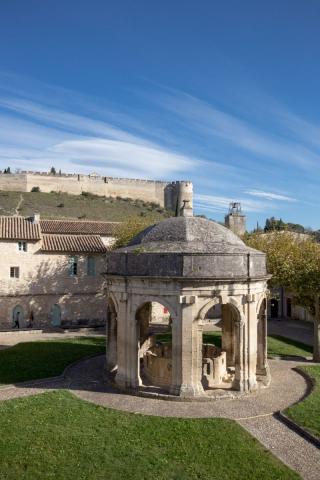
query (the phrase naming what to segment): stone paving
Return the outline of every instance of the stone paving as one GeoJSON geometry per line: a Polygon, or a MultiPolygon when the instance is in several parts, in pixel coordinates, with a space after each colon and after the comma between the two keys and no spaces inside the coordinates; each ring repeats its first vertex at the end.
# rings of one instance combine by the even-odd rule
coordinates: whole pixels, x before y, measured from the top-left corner
{"type": "Polygon", "coordinates": [[[282,409],[302,399],[307,394],[307,385],[303,377],[292,369],[299,363],[295,362],[274,360],[270,361],[272,382],[269,388],[250,395],[231,400],[199,401],[184,402],[180,401],[167,401],[159,399],[139,397],[119,392],[105,382],[103,374],[104,355],[81,361],[67,370],[65,378],[20,384],[0,389],[0,400],[12,399],[42,393],[51,389],[57,389],[66,388],[73,392],[77,397],[95,404],[124,411],[147,415],[196,418],[212,417],[229,418],[237,421],[263,444],[285,463],[296,471],[306,480],[320,480],[320,450],[291,430],[274,416],[274,412],[282,409]]]}
{"type": "Polygon", "coordinates": [[[275,335],[279,335],[304,343],[308,345],[313,345],[313,323],[304,321],[297,320],[283,319],[278,320],[268,320],[268,334],[275,335]]]}
{"type": "Polygon", "coordinates": [[[94,336],[98,335],[100,336],[105,334],[105,329],[92,329],[84,328],[82,329],[66,331],[63,330],[55,332],[46,331],[29,329],[23,329],[15,331],[6,331],[0,332],[0,350],[5,349],[18,343],[27,342],[47,340],[69,338],[79,337],[86,336],[94,336]]]}

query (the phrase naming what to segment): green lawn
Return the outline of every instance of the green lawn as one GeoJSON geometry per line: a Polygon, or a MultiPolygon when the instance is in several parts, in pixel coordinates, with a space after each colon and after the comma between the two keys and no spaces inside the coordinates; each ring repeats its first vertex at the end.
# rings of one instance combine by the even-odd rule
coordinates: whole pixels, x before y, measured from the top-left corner
{"type": "Polygon", "coordinates": [[[293,406],[288,408],[285,412],[289,418],[293,420],[304,428],[320,438],[320,366],[307,366],[302,368],[315,382],[315,387],[312,393],[301,402],[293,406]]]}
{"type": "Polygon", "coordinates": [[[268,355],[287,356],[297,356],[308,357],[312,356],[313,347],[300,342],[282,336],[276,335],[269,335],[268,338],[268,355]]]}
{"type": "MultiPolygon", "coordinates": [[[[269,335],[268,338],[268,355],[283,356],[299,356],[301,357],[312,356],[312,347],[297,341],[292,340],[288,338],[276,335],[269,335]]],[[[204,343],[212,343],[218,347],[221,347],[221,331],[213,331],[211,332],[207,332],[203,334],[203,339],[204,343]]],[[[171,332],[167,332],[169,333],[158,334],[156,338],[160,341],[171,341],[171,332]]]]}
{"type": "Polygon", "coordinates": [[[105,337],[79,337],[77,338],[58,339],[49,341],[41,341],[21,343],[16,345],[9,349],[0,351],[0,384],[9,384],[29,380],[43,378],[60,375],[69,364],[89,355],[103,353],[105,350],[105,337]]]}
{"type": "Polygon", "coordinates": [[[65,390],[0,403],[0,480],[43,480],[47,479],[64,480],[119,480],[127,478],[131,480],[168,480],[172,479],[223,480],[279,480],[296,479],[301,478],[281,463],[238,424],[232,421],[223,419],[184,419],[153,417],[120,412],[93,405],[77,399],[65,390]]]}

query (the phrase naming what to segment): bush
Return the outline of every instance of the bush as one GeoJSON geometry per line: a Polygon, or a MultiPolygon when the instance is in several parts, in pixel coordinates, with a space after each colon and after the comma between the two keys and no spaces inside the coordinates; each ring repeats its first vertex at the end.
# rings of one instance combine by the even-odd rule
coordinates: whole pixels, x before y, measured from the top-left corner
{"type": "Polygon", "coordinates": [[[40,187],[36,186],[34,186],[33,188],[32,186],[31,192],[34,192],[32,193],[36,192],[40,192],[40,187]]]}
{"type": "Polygon", "coordinates": [[[64,207],[64,203],[60,203],[56,206],[59,208],[63,208],[64,207]]]}

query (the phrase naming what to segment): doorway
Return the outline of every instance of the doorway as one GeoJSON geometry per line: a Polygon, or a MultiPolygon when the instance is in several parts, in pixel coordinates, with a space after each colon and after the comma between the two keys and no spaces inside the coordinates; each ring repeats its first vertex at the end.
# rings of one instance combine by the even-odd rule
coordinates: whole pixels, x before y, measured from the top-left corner
{"type": "Polygon", "coordinates": [[[51,325],[55,327],[57,327],[61,326],[61,309],[59,305],[58,304],[54,304],[51,310],[51,325]]]}

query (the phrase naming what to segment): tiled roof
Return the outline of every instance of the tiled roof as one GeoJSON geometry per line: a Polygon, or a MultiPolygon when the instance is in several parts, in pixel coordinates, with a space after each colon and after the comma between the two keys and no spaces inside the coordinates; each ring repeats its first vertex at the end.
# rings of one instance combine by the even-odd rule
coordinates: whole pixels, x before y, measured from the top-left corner
{"type": "Polygon", "coordinates": [[[47,252],[81,253],[105,253],[107,249],[98,235],[60,235],[42,234],[42,245],[41,250],[47,252]]]}
{"type": "Polygon", "coordinates": [[[0,219],[0,239],[21,240],[40,240],[40,229],[39,224],[32,223],[32,221],[24,217],[18,216],[13,216],[9,217],[1,216],[0,219]]]}
{"type": "Polygon", "coordinates": [[[64,220],[48,220],[40,220],[40,225],[42,233],[47,234],[67,234],[76,235],[74,234],[87,235],[114,236],[119,223],[115,222],[86,221],[64,220]]]}

